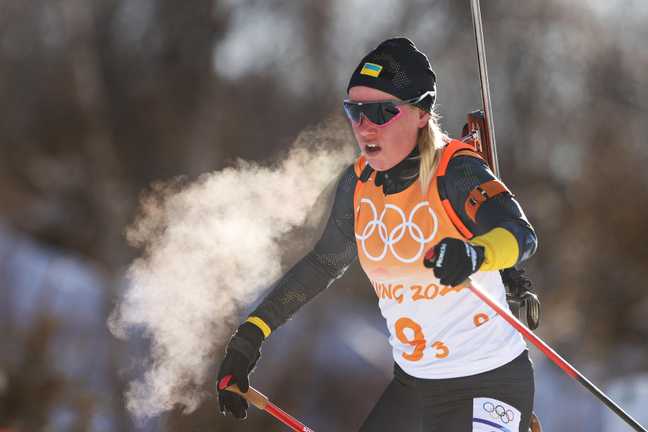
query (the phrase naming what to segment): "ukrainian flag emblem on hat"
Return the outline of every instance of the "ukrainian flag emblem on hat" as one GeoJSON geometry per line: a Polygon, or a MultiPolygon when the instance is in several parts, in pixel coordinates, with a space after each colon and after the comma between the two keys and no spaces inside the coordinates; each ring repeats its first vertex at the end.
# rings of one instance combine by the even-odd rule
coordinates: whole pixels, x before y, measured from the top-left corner
{"type": "Polygon", "coordinates": [[[367,62],[363,66],[360,72],[361,75],[366,75],[374,77],[378,77],[380,74],[383,68],[381,65],[376,64],[367,62]]]}

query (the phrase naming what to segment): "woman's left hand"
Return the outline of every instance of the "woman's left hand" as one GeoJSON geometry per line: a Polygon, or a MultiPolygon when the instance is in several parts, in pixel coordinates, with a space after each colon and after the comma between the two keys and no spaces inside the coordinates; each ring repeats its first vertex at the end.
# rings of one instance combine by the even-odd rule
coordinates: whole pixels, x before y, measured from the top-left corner
{"type": "Polygon", "coordinates": [[[439,279],[441,284],[445,285],[456,286],[462,283],[472,274],[479,270],[484,260],[485,252],[483,247],[459,239],[447,237],[442,240],[427,252],[424,258],[424,263],[425,267],[434,269],[434,275],[439,279]]]}

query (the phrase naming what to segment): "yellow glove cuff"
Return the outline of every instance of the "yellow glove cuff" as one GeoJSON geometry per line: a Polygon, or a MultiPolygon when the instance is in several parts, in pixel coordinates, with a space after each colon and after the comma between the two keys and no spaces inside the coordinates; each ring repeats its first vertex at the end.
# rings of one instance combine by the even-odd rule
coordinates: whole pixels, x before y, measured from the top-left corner
{"type": "Polygon", "coordinates": [[[470,242],[476,245],[484,247],[485,251],[485,258],[479,270],[482,271],[487,271],[503,269],[511,267],[517,263],[519,256],[519,248],[518,243],[514,235],[504,228],[497,227],[482,235],[473,238],[470,242]]]}
{"type": "Polygon", "coordinates": [[[250,316],[252,317],[247,318],[246,322],[248,322],[258,327],[262,332],[264,336],[264,338],[267,338],[271,333],[271,329],[261,318],[254,316],[250,316]]]}

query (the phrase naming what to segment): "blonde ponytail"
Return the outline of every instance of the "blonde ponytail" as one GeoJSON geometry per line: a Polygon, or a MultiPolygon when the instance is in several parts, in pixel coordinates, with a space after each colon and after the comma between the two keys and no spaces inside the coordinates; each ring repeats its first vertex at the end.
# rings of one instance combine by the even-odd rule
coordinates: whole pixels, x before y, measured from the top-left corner
{"type": "Polygon", "coordinates": [[[419,176],[419,180],[421,183],[421,189],[424,195],[427,195],[430,182],[435,173],[439,163],[441,156],[442,149],[449,139],[441,130],[439,122],[440,117],[437,113],[432,112],[427,126],[420,128],[418,134],[418,144],[421,157],[419,176]]]}

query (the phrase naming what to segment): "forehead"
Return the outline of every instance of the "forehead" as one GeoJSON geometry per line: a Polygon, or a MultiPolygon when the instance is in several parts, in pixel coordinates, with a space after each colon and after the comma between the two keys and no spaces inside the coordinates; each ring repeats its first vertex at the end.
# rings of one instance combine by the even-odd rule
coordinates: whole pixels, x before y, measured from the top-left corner
{"type": "Polygon", "coordinates": [[[391,94],[377,89],[364,86],[353,86],[349,91],[349,98],[354,101],[378,101],[382,100],[399,99],[391,94]]]}

